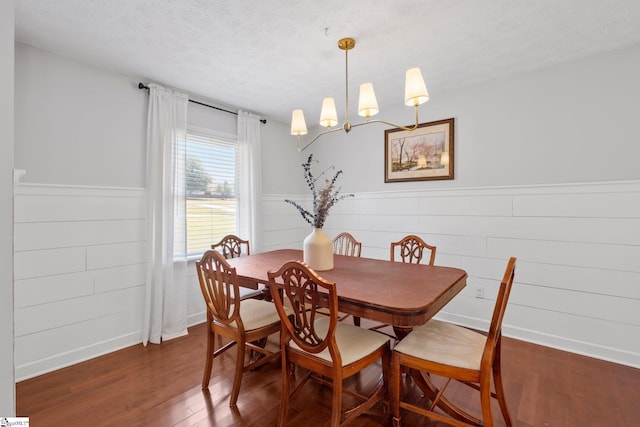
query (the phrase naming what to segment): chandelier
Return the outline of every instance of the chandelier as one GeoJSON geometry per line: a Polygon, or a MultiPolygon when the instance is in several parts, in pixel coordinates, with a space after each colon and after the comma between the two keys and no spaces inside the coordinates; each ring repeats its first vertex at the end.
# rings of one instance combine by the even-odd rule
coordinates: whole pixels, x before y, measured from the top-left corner
{"type": "Polygon", "coordinates": [[[303,111],[299,109],[293,110],[291,122],[291,134],[297,136],[298,151],[303,151],[323,135],[342,130],[348,133],[352,128],[373,123],[381,123],[408,131],[414,131],[418,126],[418,117],[419,105],[429,100],[429,95],[419,68],[412,68],[406,71],[405,90],[405,105],[415,107],[415,124],[410,127],[401,126],[379,119],[372,120],[371,117],[379,112],[378,106],[372,83],[365,83],[360,85],[358,108],[358,114],[365,118],[364,122],[352,124],[349,119],[348,60],[348,51],[355,47],[355,40],[351,38],[344,38],[339,40],[338,47],[345,52],[345,121],[341,127],[335,127],[338,123],[334,98],[323,98],[319,124],[327,129],[302,145],[300,137],[307,134],[307,129],[303,111]]]}

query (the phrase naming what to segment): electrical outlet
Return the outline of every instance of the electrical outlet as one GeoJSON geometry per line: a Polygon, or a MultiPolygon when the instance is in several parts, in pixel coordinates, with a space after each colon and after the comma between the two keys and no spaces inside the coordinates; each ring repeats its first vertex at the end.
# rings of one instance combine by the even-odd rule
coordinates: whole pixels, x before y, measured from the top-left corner
{"type": "Polygon", "coordinates": [[[476,286],[475,289],[475,297],[478,298],[484,298],[484,287],[480,286],[476,286]]]}

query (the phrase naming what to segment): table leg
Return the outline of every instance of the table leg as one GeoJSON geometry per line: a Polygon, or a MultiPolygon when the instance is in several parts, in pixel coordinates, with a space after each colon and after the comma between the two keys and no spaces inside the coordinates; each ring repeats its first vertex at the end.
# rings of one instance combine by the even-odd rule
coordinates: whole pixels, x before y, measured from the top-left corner
{"type": "Polygon", "coordinates": [[[413,329],[413,327],[407,327],[393,326],[394,333],[397,338],[398,341],[400,341],[408,335],[413,329]]]}

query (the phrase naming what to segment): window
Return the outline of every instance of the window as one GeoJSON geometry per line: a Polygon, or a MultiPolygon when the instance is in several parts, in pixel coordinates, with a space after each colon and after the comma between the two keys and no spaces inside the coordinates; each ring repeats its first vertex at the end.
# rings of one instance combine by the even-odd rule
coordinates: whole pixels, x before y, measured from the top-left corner
{"type": "Polygon", "coordinates": [[[192,134],[188,134],[186,146],[186,211],[187,255],[198,255],[209,249],[211,244],[217,242],[226,234],[238,234],[236,173],[237,153],[237,143],[192,134]]]}

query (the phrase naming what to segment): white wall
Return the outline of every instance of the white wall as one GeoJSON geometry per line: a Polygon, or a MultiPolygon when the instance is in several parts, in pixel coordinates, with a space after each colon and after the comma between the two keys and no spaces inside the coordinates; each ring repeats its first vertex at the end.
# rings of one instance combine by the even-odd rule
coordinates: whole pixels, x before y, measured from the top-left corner
{"type": "MultiPolygon", "coordinates": [[[[345,228],[364,241],[364,256],[387,258],[388,243],[412,231],[438,243],[438,263],[458,265],[468,271],[470,287],[442,315],[471,326],[482,325],[508,255],[519,256],[518,287],[505,325],[510,335],[637,366],[639,350],[629,336],[638,336],[638,223],[638,170],[632,163],[638,156],[638,124],[631,119],[639,93],[633,79],[637,73],[640,48],[632,48],[508,79],[486,83],[445,94],[433,93],[421,121],[456,117],[456,179],[452,181],[383,184],[383,126],[374,125],[356,129],[347,136],[319,140],[312,148],[321,162],[344,169],[343,191],[357,193],[355,198],[340,203],[326,225],[332,235],[345,228]],[[478,300],[467,295],[474,285],[485,287],[486,297],[478,300]],[[598,95],[586,106],[580,90],[585,88],[598,95]],[[623,152],[611,168],[611,151],[623,152]]],[[[21,269],[15,288],[34,285],[20,300],[50,299],[15,310],[21,350],[15,361],[21,379],[114,349],[136,334],[143,307],[135,304],[138,286],[120,256],[125,253],[139,265],[141,218],[122,210],[122,198],[138,200],[144,181],[144,158],[147,94],[137,89],[138,78],[119,75],[17,44],[16,67],[15,167],[27,169],[26,185],[17,189],[16,270],[21,269]],[[106,311],[120,303],[124,316],[106,312],[101,325],[86,312],[72,315],[66,312],[85,300],[106,311]],[[30,266],[38,254],[78,261],[69,271],[48,270],[51,266],[30,266]],[[93,108],[78,109],[85,93],[72,90],[73,86],[91,88],[93,108]],[[88,281],[56,282],[56,275],[77,275],[88,281]],[[129,233],[108,233],[109,227],[127,223],[129,233]],[[84,208],[59,212],[71,198],[84,208]],[[108,151],[98,129],[114,140],[108,151]],[[116,271],[105,283],[97,275],[116,271]],[[118,215],[107,219],[95,215],[106,212],[118,215]],[[93,327],[96,339],[87,341],[93,327]],[[78,337],[69,345],[64,337],[78,337]],[[92,264],[98,258],[106,265],[92,264]]],[[[299,247],[309,228],[284,198],[307,196],[300,165],[308,152],[299,154],[285,124],[270,120],[262,128],[264,248],[299,247]]],[[[190,108],[190,115],[201,126],[210,122],[233,133],[233,120],[216,121],[214,113],[190,108]]],[[[189,299],[190,324],[202,319],[200,296],[194,286],[189,299]]],[[[404,123],[410,114],[404,107],[389,111],[384,117],[404,123]]]]}
{"type": "MultiPolygon", "coordinates": [[[[327,220],[326,229],[330,236],[347,229],[363,242],[363,256],[388,259],[389,243],[409,234],[418,234],[439,247],[435,263],[460,267],[469,272],[468,286],[439,316],[472,327],[485,327],[508,256],[518,256],[515,286],[505,320],[504,334],[640,368],[640,340],[629,338],[640,336],[640,170],[640,122],[637,118],[637,100],[640,95],[640,47],[638,46],[526,74],[468,87],[448,93],[433,93],[421,121],[456,118],[456,180],[384,184],[384,126],[372,125],[354,129],[349,135],[321,137],[311,149],[324,167],[332,164],[345,172],[340,179],[344,192],[354,192],[356,197],[340,202],[327,220]],[[475,298],[476,286],[484,289],[485,298],[475,298]]],[[[275,193],[264,195],[265,216],[263,240],[268,248],[298,246],[310,229],[294,209],[282,201],[287,197],[308,197],[275,193]]],[[[385,114],[386,106],[381,105],[381,116],[404,124],[411,113],[404,108],[385,114]]],[[[302,168],[297,167],[296,178],[302,181],[302,168]]]]}
{"type": "MultiPolygon", "coordinates": [[[[346,229],[363,243],[362,257],[389,259],[389,243],[409,234],[416,234],[437,247],[436,264],[462,268],[469,274],[467,288],[437,316],[471,327],[487,329],[499,282],[509,256],[518,257],[516,279],[504,325],[505,335],[640,368],[640,341],[628,338],[640,336],[640,244],[640,181],[620,183],[522,186],[356,193],[355,198],[340,202],[327,220],[325,229],[331,237],[346,229]],[[484,298],[477,298],[474,293],[479,286],[484,292],[484,298]]],[[[281,202],[285,196],[265,195],[264,239],[269,248],[297,247],[309,231],[295,210],[281,202]]]]}
{"type": "Polygon", "coordinates": [[[24,184],[15,188],[15,310],[16,379],[20,380],[141,342],[141,335],[144,307],[144,290],[147,260],[145,219],[146,209],[143,189],[115,189],[104,187],[88,187],[24,184]]]}
{"type": "MultiPolygon", "coordinates": [[[[144,201],[147,107],[148,94],[137,87],[138,82],[147,80],[102,70],[17,43],[15,67],[16,117],[15,166],[28,172],[16,190],[15,249],[15,276],[16,378],[21,380],[140,342],[142,324],[146,234],[144,201]]],[[[263,168],[267,188],[301,188],[288,179],[286,164],[292,155],[277,156],[287,141],[286,125],[270,120],[262,128],[263,157],[267,159],[263,168]]],[[[190,103],[188,113],[189,125],[219,134],[236,135],[237,116],[190,103]]],[[[188,296],[189,324],[204,321],[204,307],[196,277],[192,274],[188,296]]]]}
{"type": "MultiPolygon", "coordinates": [[[[148,82],[144,78],[120,75],[21,44],[16,44],[16,91],[21,95],[16,98],[16,127],[15,167],[28,171],[21,182],[120,187],[145,187],[145,158],[146,124],[148,95],[136,87],[139,81],[148,82]]],[[[297,151],[288,149],[296,145],[291,140],[286,125],[268,118],[267,124],[262,125],[263,185],[266,191],[302,191],[303,187],[288,178],[289,169],[299,164],[297,151]]],[[[237,131],[237,116],[189,102],[189,125],[235,135],[237,131]]],[[[206,103],[210,101],[195,98],[206,103]]]]}
{"type": "Polygon", "coordinates": [[[0,305],[0,342],[2,346],[0,353],[0,408],[0,416],[15,416],[15,408],[13,324],[13,227],[13,161],[14,139],[14,21],[14,0],[0,2],[0,207],[0,237],[0,305]]]}
{"type": "MultiPolygon", "coordinates": [[[[640,45],[518,76],[491,81],[445,93],[432,92],[430,101],[421,106],[420,121],[425,122],[455,117],[455,180],[405,183],[384,183],[384,126],[376,124],[355,128],[348,136],[341,132],[322,137],[306,151],[316,153],[321,162],[328,162],[345,171],[342,183],[347,191],[391,191],[412,189],[592,182],[640,179],[640,168],[636,167],[640,154],[640,122],[637,118],[637,103],[640,93],[637,77],[640,73],[640,45]]],[[[410,124],[414,113],[410,107],[380,104],[380,117],[401,124],[410,124]]]]}
{"type": "Polygon", "coordinates": [[[147,95],[137,89],[137,81],[133,78],[101,70],[17,43],[16,48],[16,101],[16,134],[15,163],[17,168],[27,170],[22,182],[123,187],[145,187],[145,150],[147,95]]]}
{"type": "Polygon", "coordinates": [[[262,187],[263,193],[271,194],[276,193],[303,193],[306,189],[306,185],[303,180],[297,178],[297,173],[302,170],[300,166],[305,160],[304,153],[299,153],[296,148],[296,143],[295,138],[290,135],[290,131],[289,124],[279,123],[270,119],[266,126],[262,126],[261,143],[262,165],[262,187]]]}

